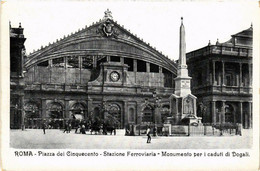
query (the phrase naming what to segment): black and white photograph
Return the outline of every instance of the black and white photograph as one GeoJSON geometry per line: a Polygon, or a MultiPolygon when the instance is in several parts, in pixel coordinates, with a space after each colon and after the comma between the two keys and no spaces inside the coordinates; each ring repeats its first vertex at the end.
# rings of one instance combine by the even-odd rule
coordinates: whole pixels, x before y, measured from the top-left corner
{"type": "MultiPolygon", "coordinates": [[[[1,26],[2,34],[1,43],[5,48],[1,52],[1,123],[5,142],[5,146],[12,151],[9,155],[16,159],[21,167],[23,160],[39,160],[44,159],[52,163],[52,170],[60,167],[53,164],[51,160],[66,158],[66,161],[80,159],[74,162],[85,161],[86,166],[92,160],[106,160],[99,166],[88,165],[94,170],[130,170],[148,170],[199,169],[191,166],[180,167],[178,162],[204,160],[210,162],[202,169],[208,169],[215,159],[214,168],[254,170],[259,167],[257,158],[259,150],[259,101],[259,79],[259,3],[255,1],[155,1],[75,1],[71,0],[61,1],[1,1],[2,17],[1,26]],[[107,167],[102,164],[121,159],[123,163],[107,167]],[[122,165],[133,158],[136,166],[130,167],[132,163],[127,163],[123,169],[122,165]],[[136,160],[146,160],[138,169],[136,160]],[[228,168],[227,160],[232,161],[233,168],[228,168]],[[162,164],[154,163],[158,159],[162,164]],[[223,168],[219,163],[223,161],[223,168]],[[4,57],[3,52],[8,53],[4,57]]],[[[9,164],[5,164],[11,170],[17,167],[9,164]]],[[[86,169],[81,162],[82,170],[86,169]]],[[[201,167],[198,163],[193,165],[201,167]]]]}

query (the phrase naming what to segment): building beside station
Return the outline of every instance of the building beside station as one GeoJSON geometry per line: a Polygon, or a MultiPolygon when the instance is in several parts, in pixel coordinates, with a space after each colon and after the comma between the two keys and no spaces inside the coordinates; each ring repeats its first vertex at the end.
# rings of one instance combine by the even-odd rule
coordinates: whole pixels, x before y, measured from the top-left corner
{"type": "MultiPolygon", "coordinates": [[[[73,118],[86,120],[92,115],[104,118],[107,113],[114,116],[119,123],[118,127],[123,128],[129,124],[162,124],[167,117],[171,117],[170,110],[170,97],[175,91],[175,79],[177,75],[177,64],[123,27],[114,20],[110,11],[106,11],[104,18],[93,24],[70,35],[66,36],[47,46],[43,47],[27,56],[24,55],[24,41],[23,28],[10,28],[11,47],[10,51],[11,65],[11,91],[10,128],[39,128],[42,120],[45,119],[56,123],[57,127],[62,127],[65,121],[73,118]]],[[[252,28],[232,36],[231,40],[223,44],[211,45],[187,54],[187,63],[190,77],[192,77],[191,86],[192,93],[197,97],[197,115],[202,117],[202,122],[229,122],[238,123],[242,122],[247,129],[252,126],[251,118],[252,96],[252,28]],[[205,109],[204,114],[201,108],[205,109]]]]}
{"type": "Polygon", "coordinates": [[[188,53],[186,54],[189,71],[189,76],[193,77],[191,84],[192,92],[198,99],[198,114],[202,117],[203,122],[214,123],[242,123],[244,128],[252,128],[252,55],[253,33],[252,24],[251,27],[231,36],[231,39],[224,43],[220,43],[217,41],[215,45],[208,44],[208,46],[202,48],[188,53]]]}

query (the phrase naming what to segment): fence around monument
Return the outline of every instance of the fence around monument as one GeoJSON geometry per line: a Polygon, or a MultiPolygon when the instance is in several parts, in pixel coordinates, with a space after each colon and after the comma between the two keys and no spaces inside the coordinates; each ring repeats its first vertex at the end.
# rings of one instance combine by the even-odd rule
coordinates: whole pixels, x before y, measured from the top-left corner
{"type": "MultiPolygon", "coordinates": [[[[231,123],[216,124],[208,123],[203,123],[201,124],[197,124],[191,125],[193,124],[187,125],[171,125],[167,126],[163,125],[149,125],[151,130],[151,135],[158,136],[213,136],[234,135],[241,135],[241,131],[242,127],[241,124],[231,123]]],[[[134,125],[130,126],[130,131],[129,129],[130,135],[132,135],[139,136],[146,135],[146,131],[148,126],[146,125],[138,124],[140,125],[134,125]]]]}

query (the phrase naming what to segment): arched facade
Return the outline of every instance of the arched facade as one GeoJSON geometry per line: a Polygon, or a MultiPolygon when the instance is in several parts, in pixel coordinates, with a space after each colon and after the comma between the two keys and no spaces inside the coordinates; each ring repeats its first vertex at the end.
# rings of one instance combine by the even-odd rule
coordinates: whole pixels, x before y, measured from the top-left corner
{"type": "Polygon", "coordinates": [[[142,124],[142,109],[141,104],[148,98],[153,100],[153,92],[157,92],[158,96],[163,99],[167,100],[174,91],[174,78],[176,77],[177,65],[171,60],[142,40],[131,33],[121,26],[110,17],[104,17],[101,21],[94,24],[55,42],[34,52],[28,56],[24,64],[26,71],[24,78],[26,84],[25,91],[25,99],[34,98],[40,101],[40,107],[41,117],[61,120],[78,119],[87,119],[90,113],[104,120],[106,112],[113,115],[118,120],[120,129],[129,124],[142,124]]]}

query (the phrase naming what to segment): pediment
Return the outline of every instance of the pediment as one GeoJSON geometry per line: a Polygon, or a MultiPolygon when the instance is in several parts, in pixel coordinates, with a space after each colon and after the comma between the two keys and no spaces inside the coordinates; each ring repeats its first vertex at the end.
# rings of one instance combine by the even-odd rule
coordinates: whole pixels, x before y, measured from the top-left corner
{"type": "Polygon", "coordinates": [[[176,65],[169,59],[141,39],[137,37],[131,33],[122,26],[115,21],[110,17],[106,17],[88,27],[82,29],[70,35],[64,37],[58,40],[54,43],[42,48],[39,50],[29,55],[25,63],[25,67],[29,67],[40,61],[55,57],[56,56],[60,56],[65,54],[69,55],[75,53],[79,54],[80,53],[88,54],[89,53],[94,55],[101,54],[105,54],[115,52],[122,56],[121,54],[127,54],[130,56],[141,56],[140,60],[141,59],[150,62],[152,61],[158,64],[165,63],[161,65],[168,66],[169,70],[177,69],[176,65]]]}

